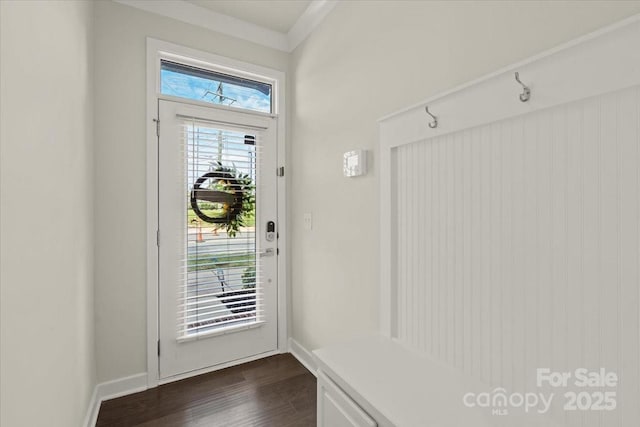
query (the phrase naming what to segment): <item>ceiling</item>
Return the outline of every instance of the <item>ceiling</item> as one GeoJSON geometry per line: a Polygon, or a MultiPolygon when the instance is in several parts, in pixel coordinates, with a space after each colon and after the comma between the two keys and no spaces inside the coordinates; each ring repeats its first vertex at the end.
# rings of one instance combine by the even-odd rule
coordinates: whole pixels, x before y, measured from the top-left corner
{"type": "Polygon", "coordinates": [[[191,3],[203,7],[217,13],[223,14],[273,30],[285,34],[290,30],[311,3],[311,0],[272,0],[268,1],[260,0],[185,0],[191,3]]]}

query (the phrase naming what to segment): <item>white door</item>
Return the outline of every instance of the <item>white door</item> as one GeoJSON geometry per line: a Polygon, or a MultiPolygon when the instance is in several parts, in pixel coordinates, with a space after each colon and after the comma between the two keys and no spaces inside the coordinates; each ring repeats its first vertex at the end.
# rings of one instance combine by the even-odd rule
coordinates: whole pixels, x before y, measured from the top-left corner
{"type": "Polygon", "coordinates": [[[159,104],[160,133],[159,142],[159,326],[160,345],[159,368],[162,379],[277,350],[277,326],[276,133],[276,118],[161,100],[159,104]]]}

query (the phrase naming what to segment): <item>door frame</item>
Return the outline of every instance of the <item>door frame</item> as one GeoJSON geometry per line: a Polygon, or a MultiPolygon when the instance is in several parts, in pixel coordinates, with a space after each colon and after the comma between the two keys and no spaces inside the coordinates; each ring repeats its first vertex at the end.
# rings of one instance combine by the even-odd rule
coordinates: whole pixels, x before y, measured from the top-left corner
{"type": "MultiPolygon", "coordinates": [[[[264,116],[264,113],[253,113],[235,108],[220,106],[213,106],[208,103],[160,95],[159,90],[159,75],[160,59],[170,59],[193,63],[207,64],[217,69],[248,76],[271,82],[274,86],[273,117],[277,117],[276,138],[278,168],[286,166],[286,145],[285,72],[243,62],[152,38],[147,38],[146,43],[147,101],[146,112],[146,242],[147,338],[146,342],[147,358],[147,387],[151,388],[161,384],[261,358],[272,354],[266,353],[191,372],[162,380],[159,379],[159,357],[158,353],[159,331],[159,276],[158,272],[159,250],[157,243],[159,223],[158,218],[158,130],[156,120],[158,116],[158,99],[165,99],[210,108],[235,111],[246,114],[264,116]]],[[[277,313],[277,349],[273,354],[286,352],[289,333],[288,328],[290,312],[288,269],[287,198],[286,187],[287,175],[277,180],[277,211],[278,249],[277,272],[278,276],[277,297],[278,304],[277,313]]]]}

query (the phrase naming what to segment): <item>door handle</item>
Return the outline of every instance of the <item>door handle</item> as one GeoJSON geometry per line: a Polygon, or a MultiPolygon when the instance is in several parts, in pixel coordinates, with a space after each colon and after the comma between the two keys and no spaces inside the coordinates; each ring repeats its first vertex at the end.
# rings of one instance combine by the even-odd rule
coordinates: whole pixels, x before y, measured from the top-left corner
{"type": "Polygon", "coordinates": [[[275,249],[273,248],[267,248],[259,253],[259,256],[262,257],[270,257],[275,255],[275,249]]]}

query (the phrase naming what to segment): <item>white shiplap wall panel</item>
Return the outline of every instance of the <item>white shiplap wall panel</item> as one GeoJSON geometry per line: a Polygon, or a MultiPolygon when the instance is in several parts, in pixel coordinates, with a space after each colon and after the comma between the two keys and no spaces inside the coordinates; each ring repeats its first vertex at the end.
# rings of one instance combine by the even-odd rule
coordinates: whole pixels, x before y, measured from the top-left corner
{"type": "MultiPolygon", "coordinates": [[[[631,201],[628,205],[619,211],[619,224],[626,224],[628,228],[621,228],[619,238],[619,277],[620,291],[618,296],[619,306],[618,329],[624,331],[640,323],[638,316],[640,312],[640,239],[640,198],[638,194],[640,187],[640,136],[640,105],[633,96],[625,96],[619,104],[618,111],[619,170],[619,197],[621,201],[631,201]],[[624,285],[633,282],[638,283],[636,287],[624,285]],[[629,122],[630,126],[622,125],[629,122]]],[[[637,403],[640,392],[640,364],[636,363],[640,359],[639,338],[621,336],[622,344],[618,355],[619,359],[621,382],[622,419],[624,424],[634,419],[633,408],[637,403]]],[[[635,336],[640,337],[640,329],[638,329],[635,336]]]]}
{"type": "Polygon", "coordinates": [[[391,212],[397,222],[395,234],[397,276],[396,339],[492,385],[515,391],[540,391],[535,384],[535,370],[543,366],[559,371],[572,371],[580,367],[616,371],[620,377],[617,411],[581,414],[564,411],[559,398],[552,409],[553,418],[569,426],[640,426],[637,404],[640,399],[640,322],[637,308],[640,302],[640,89],[636,87],[393,148],[396,174],[392,190],[397,198],[391,212]]]}

